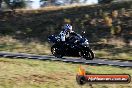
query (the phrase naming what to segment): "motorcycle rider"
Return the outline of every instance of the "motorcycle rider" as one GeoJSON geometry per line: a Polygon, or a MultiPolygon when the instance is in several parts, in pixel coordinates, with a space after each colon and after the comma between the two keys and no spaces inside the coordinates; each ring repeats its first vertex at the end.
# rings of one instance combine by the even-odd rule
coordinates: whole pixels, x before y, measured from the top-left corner
{"type": "Polygon", "coordinates": [[[63,30],[60,32],[59,36],[60,34],[60,38],[62,42],[65,42],[66,41],[69,36],[70,38],[70,34],[72,31],[72,26],[70,24],[66,24],[63,26],[63,30]]]}
{"type": "Polygon", "coordinates": [[[59,36],[60,35],[61,42],[63,43],[68,42],[66,43],[71,42],[69,43],[73,42],[72,43],[78,42],[76,41],[80,39],[78,38],[76,33],[72,30],[72,26],[70,24],[66,24],[63,26],[63,30],[60,32],[59,36]],[[72,36],[72,40],[71,38],[72,36]]]}

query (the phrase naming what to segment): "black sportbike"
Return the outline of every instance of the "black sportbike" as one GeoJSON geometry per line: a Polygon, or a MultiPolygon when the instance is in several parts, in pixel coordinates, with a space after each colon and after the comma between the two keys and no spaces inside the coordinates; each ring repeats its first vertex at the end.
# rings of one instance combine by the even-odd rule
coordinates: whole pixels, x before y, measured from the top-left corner
{"type": "Polygon", "coordinates": [[[67,56],[82,57],[86,59],[86,60],[90,60],[94,59],[94,54],[89,45],[89,43],[87,39],[83,36],[82,36],[79,34],[73,33],[71,37],[66,41],[68,42],[62,42],[60,41],[60,37],[58,36],[52,35],[48,37],[49,42],[50,42],[54,43],[52,47],[51,46],[51,51],[54,56],[58,58],[62,58],[63,56],[67,56]]]}

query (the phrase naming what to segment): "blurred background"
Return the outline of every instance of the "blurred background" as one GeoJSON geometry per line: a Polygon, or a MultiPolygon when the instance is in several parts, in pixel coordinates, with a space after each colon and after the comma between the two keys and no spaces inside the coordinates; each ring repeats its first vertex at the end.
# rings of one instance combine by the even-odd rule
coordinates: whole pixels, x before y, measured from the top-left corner
{"type": "MultiPolygon", "coordinates": [[[[5,0],[6,2],[13,3],[17,3],[15,2],[20,3],[22,3],[20,4],[24,3],[23,5],[23,7],[29,8],[32,9],[37,9],[41,7],[50,6],[52,5],[57,6],[61,6],[75,4],[94,4],[98,2],[98,0],[5,0]],[[26,4],[26,6],[24,6],[24,4],[26,4]]],[[[3,0],[2,5],[3,6],[5,6],[4,0],[3,0]]]]}
{"type": "Polygon", "coordinates": [[[0,46],[0,51],[21,52],[40,54],[50,54],[50,45],[47,40],[47,37],[52,34],[58,35],[59,33],[62,29],[61,28],[63,24],[68,23],[72,25],[73,26],[73,30],[78,33],[81,34],[82,31],[86,31],[85,35],[88,39],[93,50],[95,51],[96,57],[100,58],[121,59],[127,59],[131,60],[132,58],[132,23],[132,1],[130,0],[0,0],[0,41],[1,39],[0,46]]]}
{"type": "Polygon", "coordinates": [[[2,4],[0,6],[4,7],[8,7],[6,6],[9,5],[9,4],[13,6],[14,5],[15,7],[15,4],[19,6],[16,8],[20,7],[18,8],[22,7],[30,9],[37,9],[41,7],[52,6],[59,6],[74,5],[88,5],[100,3],[105,3],[116,2],[127,1],[131,1],[129,0],[0,0],[0,4],[2,4]]]}
{"type": "MultiPolygon", "coordinates": [[[[51,55],[50,49],[52,44],[49,43],[47,37],[52,34],[57,35],[62,31],[62,27],[65,23],[69,23],[73,26],[73,30],[81,35],[82,30],[86,32],[84,36],[88,39],[91,47],[95,54],[95,61],[102,59],[113,60],[117,60],[117,64],[120,59],[126,61],[123,63],[128,63],[128,61],[132,61],[132,0],[0,0],[0,52],[25,53],[31,54],[46,55],[51,55]]],[[[27,59],[18,59],[12,58],[14,59],[7,59],[0,56],[0,88],[80,88],[80,85],[76,85],[76,79],[75,75],[77,74],[78,68],[80,64],[65,63],[61,62],[51,61],[43,61],[27,59]]],[[[132,77],[132,69],[128,67],[108,66],[107,65],[101,66],[102,65],[96,66],[92,65],[88,64],[89,65],[84,65],[89,74],[130,74],[132,77]]],[[[111,84],[113,85],[105,84],[98,84],[86,85],[82,88],[132,88],[132,83],[127,84],[111,84]]]]}

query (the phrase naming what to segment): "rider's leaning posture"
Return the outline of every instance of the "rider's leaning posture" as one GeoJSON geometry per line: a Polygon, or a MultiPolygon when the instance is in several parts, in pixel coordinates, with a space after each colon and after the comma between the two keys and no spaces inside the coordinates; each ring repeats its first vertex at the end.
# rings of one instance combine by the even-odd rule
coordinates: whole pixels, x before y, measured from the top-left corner
{"type": "Polygon", "coordinates": [[[64,43],[73,43],[71,44],[76,43],[80,40],[80,37],[72,30],[72,26],[69,24],[65,24],[63,27],[63,31],[61,31],[59,35],[60,35],[61,42],[64,43]]]}
{"type": "Polygon", "coordinates": [[[72,32],[72,26],[70,24],[66,24],[63,26],[63,30],[60,32],[59,36],[60,34],[60,38],[62,42],[66,42],[70,36],[70,34],[74,32],[73,30],[72,32]]]}

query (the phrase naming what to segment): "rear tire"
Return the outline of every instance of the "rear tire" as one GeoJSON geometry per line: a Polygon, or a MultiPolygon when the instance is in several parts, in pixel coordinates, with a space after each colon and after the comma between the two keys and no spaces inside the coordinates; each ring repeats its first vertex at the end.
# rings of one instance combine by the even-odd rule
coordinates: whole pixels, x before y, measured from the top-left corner
{"type": "Polygon", "coordinates": [[[55,44],[55,46],[54,44],[51,48],[51,51],[54,56],[58,58],[62,58],[63,57],[62,50],[60,46],[55,44]]]}

